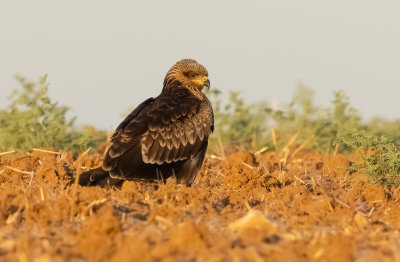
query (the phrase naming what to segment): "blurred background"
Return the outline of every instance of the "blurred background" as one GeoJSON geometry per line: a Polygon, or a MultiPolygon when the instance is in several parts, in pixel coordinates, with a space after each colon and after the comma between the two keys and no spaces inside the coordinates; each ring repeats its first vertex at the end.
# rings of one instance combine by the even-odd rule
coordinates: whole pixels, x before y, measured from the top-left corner
{"type": "Polygon", "coordinates": [[[319,1],[315,0],[299,1],[135,1],[76,1],[27,0],[13,1],[3,0],[0,4],[0,108],[5,108],[9,103],[7,98],[19,84],[15,79],[16,73],[36,81],[41,76],[48,74],[50,98],[70,107],[69,116],[78,116],[76,124],[88,124],[104,129],[115,128],[123,117],[123,113],[149,97],[158,95],[162,87],[163,78],[169,67],[182,58],[195,58],[209,70],[212,88],[221,90],[224,96],[230,91],[240,91],[245,101],[253,102],[263,100],[278,109],[281,104],[289,102],[298,83],[302,83],[315,91],[315,104],[324,106],[332,100],[334,90],[344,90],[353,105],[365,119],[377,116],[393,119],[399,117],[400,107],[398,100],[400,93],[400,1],[319,1]]]}

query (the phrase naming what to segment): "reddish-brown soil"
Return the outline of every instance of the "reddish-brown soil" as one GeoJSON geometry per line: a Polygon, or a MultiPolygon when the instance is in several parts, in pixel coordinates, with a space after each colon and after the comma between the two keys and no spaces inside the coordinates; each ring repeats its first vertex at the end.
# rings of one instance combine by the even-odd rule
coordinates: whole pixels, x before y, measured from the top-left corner
{"type": "Polygon", "coordinates": [[[121,189],[106,189],[95,187],[68,186],[63,164],[78,171],[101,165],[101,155],[80,156],[75,162],[67,152],[59,155],[34,151],[25,155],[9,154],[0,156],[0,260],[7,261],[240,261],[400,261],[400,189],[386,188],[367,182],[368,178],[361,174],[350,174],[345,170],[352,156],[328,156],[313,152],[301,152],[290,158],[283,164],[281,152],[272,152],[256,155],[246,152],[237,152],[223,159],[207,157],[202,169],[191,188],[180,185],[169,179],[166,184],[146,184],[138,182],[126,182],[121,189]]]}

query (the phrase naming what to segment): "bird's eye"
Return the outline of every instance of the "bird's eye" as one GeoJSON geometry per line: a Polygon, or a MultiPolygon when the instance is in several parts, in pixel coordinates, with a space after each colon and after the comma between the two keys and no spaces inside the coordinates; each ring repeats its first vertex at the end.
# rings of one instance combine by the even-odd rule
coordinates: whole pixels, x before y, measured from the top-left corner
{"type": "Polygon", "coordinates": [[[192,72],[190,72],[189,75],[190,78],[192,78],[196,77],[196,74],[192,72]]]}

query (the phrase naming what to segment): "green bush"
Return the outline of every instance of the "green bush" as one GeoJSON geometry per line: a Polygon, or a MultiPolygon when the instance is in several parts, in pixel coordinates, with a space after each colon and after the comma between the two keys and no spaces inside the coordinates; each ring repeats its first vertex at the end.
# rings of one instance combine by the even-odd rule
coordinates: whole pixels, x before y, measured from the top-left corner
{"type": "Polygon", "coordinates": [[[366,125],[363,128],[367,130],[367,132],[373,136],[375,136],[379,137],[384,135],[391,139],[395,145],[400,145],[400,120],[398,120],[390,121],[379,117],[375,117],[366,125]]]}
{"type": "MultiPolygon", "coordinates": [[[[223,144],[248,149],[258,149],[265,146],[270,148],[274,148],[274,144],[272,140],[271,129],[274,128],[277,139],[277,149],[284,147],[294,134],[299,134],[295,143],[300,144],[307,140],[310,142],[306,145],[308,148],[317,149],[326,152],[330,152],[334,150],[337,139],[343,135],[346,130],[361,127],[361,119],[356,109],[350,106],[349,100],[342,90],[334,92],[334,98],[329,107],[319,107],[314,105],[314,95],[312,90],[304,85],[299,84],[289,104],[283,106],[279,109],[274,109],[268,106],[267,102],[251,103],[246,103],[240,96],[239,92],[230,92],[229,100],[224,103],[218,90],[209,94],[214,109],[215,119],[215,134],[211,137],[210,146],[212,152],[218,152],[219,143],[218,138],[223,144]]],[[[349,150],[344,146],[338,149],[341,151],[349,150]]]]}
{"type": "Polygon", "coordinates": [[[60,106],[57,102],[52,102],[47,93],[49,85],[45,76],[40,78],[38,83],[30,81],[18,75],[16,78],[22,87],[14,91],[10,98],[11,104],[4,110],[0,111],[0,150],[30,150],[35,147],[55,147],[59,149],[73,150],[76,153],[83,150],[88,146],[96,146],[100,141],[104,141],[107,138],[104,132],[97,131],[92,127],[87,127],[83,129],[77,129],[74,125],[74,119],[70,120],[66,120],[66,114],[70,108],[64,106],[60,106]]]}
{"type": "Polygon", "coordinates": [[[400,147],[396,145],[390,140],[384,136],[378,137],[373,137],[364,130],[353,130],[346,132],[345,136],[339,142],[357,151],[361,159],[361,163],[355,163],[348,169],[353,172],[358,171],[367,174],[372,177],[373,182],[378,182],[383,185],[389,185],[400,186],[400,147]]]}
{"type": "Polygon", "coordinates": [[[287,142],[293,134],[298,133],[298,142],[301,143],[307,139],[312,138],[306,147],[320,150],[327,153],[332,151],[338,138],[342,136],[346,130],[359,127],[361,119],[357,111],[350,106],[349,100],[343,91],[335,91],[331,106],[323,108],[315,106],[313,102],[313,91],[305,86],[300,84],[297,88],[291,103],[282,110],[274,112],[274,118],[276,125],[277,136],[282,140],[287,142]]]}
{"type": "Polygon", "coordinates": [[[271,109],[268,108],[266,102],[254,103],[250,104],[245,102],[240,96],[240,92],[229,92],[229,99],[227,103],[223,103],[218,90],[211,90],[207,93],[213,105],[215,121],[215,130],[213,135],[210,139],[210,152],[219,152],[219,143],[220,141],[225,145],[247,149],[259,147],[266,143],[265,138],[268,133],[268,123],[271,118],[271,109]]]}

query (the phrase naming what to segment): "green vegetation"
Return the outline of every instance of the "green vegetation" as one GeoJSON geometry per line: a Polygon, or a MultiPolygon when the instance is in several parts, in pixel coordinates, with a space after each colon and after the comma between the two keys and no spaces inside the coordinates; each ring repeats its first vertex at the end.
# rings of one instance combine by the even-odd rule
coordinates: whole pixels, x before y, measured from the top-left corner
{"type": "MultiPolygon", "coordinates": [[[[273,114],[278,137],[286,143],[293,134],[299,133],[298,141],[301,143],[307,139],[311,141],[306,145],[310,148],[317,149],[328,153],[334,150],[337,139],[343,135],[346,130],[359,127],[361,123],[361,119],[357,111],[350,106],[349,100],[342,90],[334,92],[334,98],[331,102],[330,106],[324,108],[315,106],[313,102],[313,91],[303,85],[299,85],[292,99],[292,102],[282,110],[276,111],[273,114]]],[[[341,150],[345,150],[343,147],[341,150]]]]}
{"type": "MultiPolygon", "coordinates": [[[[271,128],[274,128],[277,139],[277,147],[282,148],[290,139],[294,134],[298,133],[297,143],[302,143],[308,139],[308,148],[317,149],[328,153],[335,149],[335,142],[343,135],[345,131],[355,128],[361,128],[361,119],[356,109],[351,107],[348,98],[343,91],[334,92],[334,98],[329,107],[322,108],[314,105],[313,98],[313,91],[305,86],[300,84],[292,98],[291,102],[280,109],[274,109],[270,107],[264,102],[250,104],[245,103],[238,92],[231,92],[227,103],[223,103],[220,96],[220,92],[214,90],[211,94],[211,100],[214,106],[216,131],[211,143],[211,150],[217,151],[218,146],[213,145],[218,138],[227,145],[248,149],[255,149],[267,146],[272,149],[275,146],[272,140],[271,132],[271,128]]],[[[349,148],[344,147],[339,150],[344,151],[349,148]]]]}
{"type": "Polygon", "coordinates": [[[217,152],[219,151],[220,143],[241,148],[247,148],[251,146],[255,147],[255,143],[259,144],[264,142],[268,128],[268,121],[271,117],[271,111],[264,102],[251,104],[246,103],[240,96],[239,92],[230,92],[229,97],[229,103],[223,104],[220,97],[220,91],[216,90],[210,90],[208,94],[213,105],[215,121],[215,134],[210,139],[210,150],[217,152]]]}
{"type": "Polygon", "coordinates": [[[380,182],[383,185],[389,185],[400,186],[400,147],[395,145],[393,142],[384,136],[378,137],[373,137],[369,135],[363,130],[349,130],[340,142],[357,151],[362,161],[361,163],[355,163],[348,169],[353,172],[357,171],[367,174],[376,182],[380,182]]]}
{"type": "Polygon", "coordinates": [[[16,80],[21,84],[21,88],[14,91],[10,98],[11,104],[5,109],[0,111],[0,150],[30,150],[36,147],[44,148],[49,147],[56,147],[57,149],[72,150],[75,154],[90,147],[95,147],[106,138],[105,132],[96,130],[92,127],[86,127],[79,129],[74,126],[74,119],[67,121],[66,114],[70,108],[58,105],[57,102],[52,102],[47,93],[49,85],[45,76],[40,78],[37,83],[29,81],[17,75],[16,80]]]}

